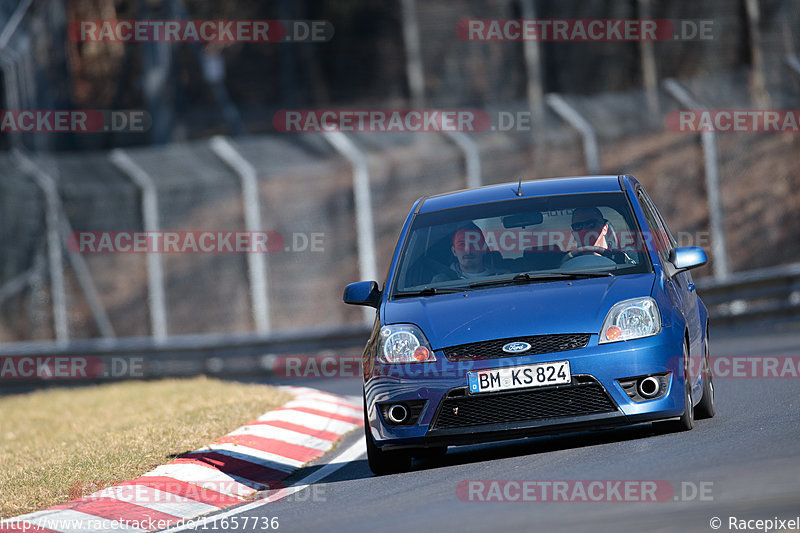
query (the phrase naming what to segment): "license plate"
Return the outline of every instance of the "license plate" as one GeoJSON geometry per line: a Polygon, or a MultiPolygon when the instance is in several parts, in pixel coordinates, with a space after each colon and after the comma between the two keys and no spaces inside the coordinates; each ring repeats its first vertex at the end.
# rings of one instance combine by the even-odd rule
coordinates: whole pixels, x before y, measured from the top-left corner
{"type": "Polygon", "coordinates": [[[571,377],[569,361],[561,361],[559,362],[552,362],[468,372],[468,378],[469,390],[472,394],[561,384],[571,384],[571,377]]]}

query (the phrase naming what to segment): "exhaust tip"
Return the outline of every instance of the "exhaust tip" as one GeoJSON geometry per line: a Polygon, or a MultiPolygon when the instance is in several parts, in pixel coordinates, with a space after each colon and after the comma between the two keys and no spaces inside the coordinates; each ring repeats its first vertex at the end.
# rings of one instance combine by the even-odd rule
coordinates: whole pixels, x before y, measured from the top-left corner
{"type": "Polygon", "coordinates": [[[641,396],[647,398],[651,398],[656,396],[659,394],[661,387],[661,383],[656,377],[650,376],[640,380],[638,384],[638,391],[641,396]]]}
{"type": "Polygon", "coordinates": [[[391,406],[387,410],[387,417],[389,421],[395,424],[399,424],[404,422],[408,416],[408,410],[404,405],[400,404],[396,404],[391,406]]]}

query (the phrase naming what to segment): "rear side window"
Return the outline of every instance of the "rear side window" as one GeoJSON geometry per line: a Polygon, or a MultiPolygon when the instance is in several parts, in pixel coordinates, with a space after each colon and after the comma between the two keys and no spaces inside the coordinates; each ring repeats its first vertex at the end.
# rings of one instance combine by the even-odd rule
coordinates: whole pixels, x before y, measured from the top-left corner
{"type": "Polygon", "coordinates": [[[674,248],[676,244],[675,240],[656,207],[644,189],[640,188],[638,192],[638,196],[641,204],[651,232],[651,237],[663,262],[668,260],[670,251],[674,248]]]}

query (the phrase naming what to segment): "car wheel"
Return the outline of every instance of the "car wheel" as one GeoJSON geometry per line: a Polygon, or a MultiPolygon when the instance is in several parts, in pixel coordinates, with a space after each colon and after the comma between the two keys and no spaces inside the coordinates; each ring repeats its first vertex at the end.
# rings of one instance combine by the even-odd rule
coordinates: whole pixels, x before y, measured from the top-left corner
{"type": "Polygon", "coordinates": [[[715,414],[715,400],[713,380],[713,376],[710,365],[709,354],[708,334],[706,334],[703,375],[703,395],[700,401],[696,407],[696,419],[712,418],[715,414]]]}
{"type": "MultiPolygon", "coordinates": [[[[672,420],[659,423],[658,427],[666,432],[678,432],[691,430],[693,428],[694,416],[694,410],[691,392],[691,380],[685,371],[684,381],[685,385],[685,410],[681,417],[677,420],[672,420]]],[[[685,343],[683,348],[684,362],[684,369],[688,369],[688,359],[689,355],[687,346],[685,343]]]]}
{"type": "Polygon", "coordinates": [[[411,466],[411,454],[404,450],[397,450],[383,451],[374,443],[367,418],[366,402],[364,400],[364,422],[368,464],[370,469],[374,474],[379,476],[404,472],[409,470],[411,466]]]}

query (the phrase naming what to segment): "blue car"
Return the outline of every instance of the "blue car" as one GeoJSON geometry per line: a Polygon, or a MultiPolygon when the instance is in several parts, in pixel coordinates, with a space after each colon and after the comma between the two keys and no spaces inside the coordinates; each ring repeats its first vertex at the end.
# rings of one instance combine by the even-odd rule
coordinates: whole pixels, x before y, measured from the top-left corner
{"type": "Polygon", "coordinates": [[[699,247],[679,247],[655,204],[633,175],[538,180],[483,187],[423,198],[415,202],[404,224],[382,290],[374,280],[351,283],[344,291],[344,303],[376,307],[377,311],[372,333],[363,354],[364,404],[367,452],[371,470],[379,475],[409,470],[413,458],[442,456],[448,446],[608,428],[650,422],[671,431],[691,430],[695,419],[714,416],[714,389],[709,365],[708,312],[696,292],[690,270],[708,262],[705,252],[699,247]]]}

